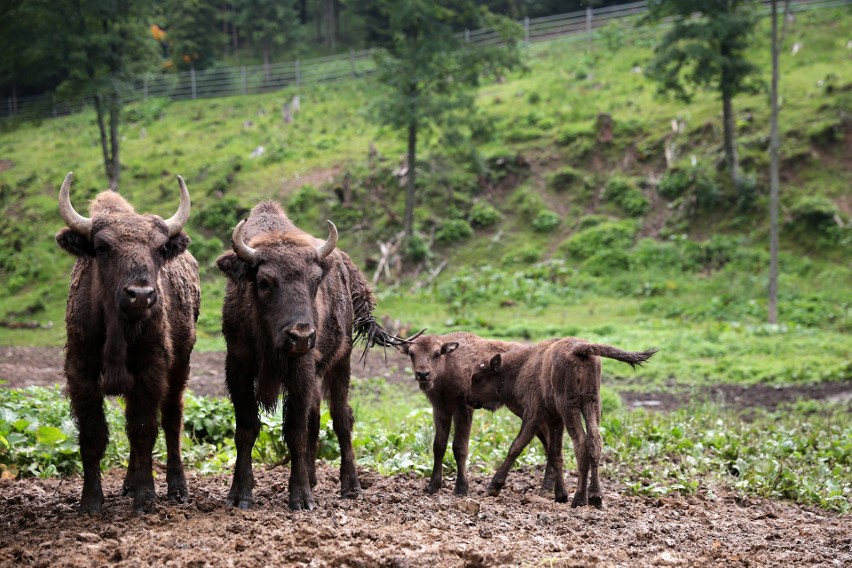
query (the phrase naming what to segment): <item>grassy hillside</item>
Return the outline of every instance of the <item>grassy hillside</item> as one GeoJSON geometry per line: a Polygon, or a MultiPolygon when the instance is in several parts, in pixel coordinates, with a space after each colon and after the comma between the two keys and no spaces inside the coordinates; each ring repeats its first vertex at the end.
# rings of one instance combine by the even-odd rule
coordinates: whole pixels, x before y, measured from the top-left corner
{"type": "MultiPolygon", "coordinates": [[[[618,26],[606,30],[590,54],[585,45],[564,40],[530,47],[526,69],[480,90],[480,112],[467,145],[449,151],[440,131],[424,141],[416,222],[423,246],[409,250],[402,281],[379,283],[379,314],[430,330],[466,329],[492,336],[536,339],[571,333],[636,349],[657,344],[662,352],[646,370],[634,374],[636,389],[675,382],[690,384],[724,381],[785,383],[848,379],[852,375],[850,233],[852,56],[846,42],[852,35],[852,16],[846,9],[803,12],[789,28],[782,64],[782,268],[779,327],[764,325],[768,238],[767,179],[768,105],[765,93],[735,99],[744,183],[731,188],[721,173],[721,104],[709,93],[688,106],[654,97],[655,87],[640,72],[650,57],[653,40],[618,26]],[[448,266],[431,285],[410,293],[410,287],[445,259],[448,266]],[[795,42],[802,47],[794,57],[788,48],[795,42]]],[[[322,236],[324,218],[334,219],[341,231],[341,244],[362,268],[377,257],[376,239],[388,240],[401,229],[402,189],[394,174],[405,149],[398,133],[376,129],[365,110],[380,91],[368,79],[299,91],[303,107],[291,125],[282,123],[281,108],[296,92],[177,103],[153,100],[127,108],[123,130],[121,191],[141,210],[170,215],[177,205],[177,174],[183,175],[193,196],[192,250],[202,263],[204,284],[199,349],[223,349],[218,322],[224,283],[212,262],[228,245],[231,227],[261,198],[281,200],[301,226],[322,236]],[[352,189],[352,205],[337,198],[345,182],[352,189]]],[[[58,187],[66,171],[75,171],[72,199],[79,209],[103,187],[103,176],[94,113],[23,125],[0,133],[0,194],[5,222],[0,232],[0,321],[54,323],[49,329],[0,329],[0,344],[62,345],[65,294],[72,259],[60,251],[51,237],[62,225],[55,203],[58,187]]],[[[769,47],[764,38],[755,43],[753,57],[769,74],[769,47]]],[[[604,367],[608,374],[625,373],[614,365],[604,367]]]]}

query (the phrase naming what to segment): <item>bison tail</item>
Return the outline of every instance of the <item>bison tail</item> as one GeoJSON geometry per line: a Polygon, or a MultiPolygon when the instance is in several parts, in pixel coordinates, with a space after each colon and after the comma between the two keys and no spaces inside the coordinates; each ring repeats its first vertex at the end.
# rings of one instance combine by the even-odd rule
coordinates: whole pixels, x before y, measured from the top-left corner
{"type": "Polygon", "coordinates": [[[654,355],[659,350],[653,347],[641,352],[636,352],[624,351],[615,347],[605,344],[579,343],[573,347],[573,355],[582,356],[596,355],[602,357],[610,358],[630,364],[632,368],[640,367],[654,355]]]}
{"type": "Polygon", "coordinates": [[[359,360],[364,361],[370,348],[376,345],[383,347],[393,347],[405,343],[405,340],[390,333],[370,314],[357,318],[354,323],[354,331],[353,338],[355,342],[363,341],[365,346],[362,354],[359,360]]]}

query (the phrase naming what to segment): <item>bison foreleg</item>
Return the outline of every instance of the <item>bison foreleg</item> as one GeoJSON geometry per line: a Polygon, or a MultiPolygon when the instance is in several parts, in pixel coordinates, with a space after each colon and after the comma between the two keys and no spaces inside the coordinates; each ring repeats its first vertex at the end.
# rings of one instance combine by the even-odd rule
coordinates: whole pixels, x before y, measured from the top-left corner
{"type": "Polygon", "coordinates": [[[318,450],[318,443],[320,427],[320,406],[321,402],[320,397],[317,397],[314,404],[309,411],[308,422],[308,445],[306,465],[310,487],[313,489],[317,484],[316,467],[315,463],[318,450]]]}
{"type": "Polygon", "coordinates": [[[82,376],[68,375],[68,390],[71,401],[72,413],[78,426],[81,457],[83,464],[84,479],[82,495],[79,510],[80,514],[102,514],[104,497],[101,484],[100,463],[108,442],[108,429],[103,408],[104,397],[96,387],[96,378],[88,379],[82,376]]]}
{"type": "Polygon", "coordinates": [[[287,406],[284,424],[285,439],[291,456],[291,471],[289,481],[289,506],[291,510],[311,510],[315,508],[309,481],[307,461],[314,458],[308,455],[308,424],[309,412],[314,403],[314,389],[310,388],[301,391],[288,388],[287,406]]]}
{"type": "Polygon", "coordinates": [[[436,493],[442,488],[442,478],[443,460],[446,450],[452,423],[452,415],[444,409],[437,406],[433,406],[433,418],[435,433],[433,444],[433,468],[431,478],[426,492],[431,495],[436,493]]]}
{"type": "Polygon", "coordinates": [[[488,486],[487,491],[490,496],[498,496],[506,482],[508,473],[513,464],[531,440],[540,426],[540,419],[536,416],[527,416],[525,415],[522,420],[522,425],[518,435],[513,441],[506,458],[497,471],[488,486]]]}
{"type": "Polygon", "coordinates": [[[333,369],[326,373],[326,381],[329,386],[329,408],[334,430],[338,440],[341,456],[340,479],[341,484],[340,497],[345,498],[354,498],[360,493],[361,488],[355,465],[354,449],[352,443],[352,433],[354,426],[354,415],[349,402],[349,392],[350,376],[349,357],[347,356],[333,369]]]}
{"type": "Polygon", "coordinates": [[[472,409],[463,403],[456,410],[454,417],[455,428],[452,448],[457,467],[457,474],[454,493],[459,496],[467,496],[469,485],[466,473],[466,468],[472,420],[472,409]]]}
{"type": "MultiPolygon", "coordinates": [[[[167,496],[170,502],[185,503],[188,498],[188,490],[181,455],[181,435],[183,423],[183,388],[185,380],[176,382],[170,381],[169,389],[161,405],[161,422],[165,437],[167,449],[167,496]]],[[[188,366],[184,372],[178,371],[188,376],[188,366]]]]}
{"type": "Polygon", "coordinates": [[[157,415],[161,394],[148,389],[148,384],[158,384],[153,381],[137,380],[132,391],[126,397],[126,432],[132,449],[131,453],[133,460],[131,464],[132,478],[129,482],[133,492],[133,508],[136,513],[150,512],[153,507],[156,496],[154,485],[152,466],[152,453],[158,430],[157,415]]]}
{"type": "Polygon", "coordinates": [[[251,465],[251,455],[253,447],[260,430],[260,423],[258,411],[258,404],[255,397],[253,376],[245,371],[245,366],[229,353],[226,357],[226,382],[234,409],[236,422],[235,441],[237,455],[231,487],[226,500],[228,504],[241,509],[247,509],[252,505],[253,475],[251,465]]]}

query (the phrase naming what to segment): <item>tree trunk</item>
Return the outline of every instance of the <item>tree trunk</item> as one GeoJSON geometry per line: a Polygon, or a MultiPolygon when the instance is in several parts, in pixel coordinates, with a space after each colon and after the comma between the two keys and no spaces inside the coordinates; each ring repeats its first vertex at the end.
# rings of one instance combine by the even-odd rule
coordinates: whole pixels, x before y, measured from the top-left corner
{"type": "Polygon", "coordinates": [[[94,96],[94,104],[96,112],[96,117],[99,128],[101,143],[103,162],[105,169],[106,179],[111,180],[111,162],[109,154],[108,140],[108,136],[105,124],[104,116],[105,108],[104,110],[100,94],[94,96]]]}
{"type": "Polygon", "coordinates": [[[410,238],[413,234],[413,223],[416,181],[416,151],[417,125],[416,121],[412,121],[409,125],[408,132],[408,172],[404,221],[404,229],[406,238],[410,238]]]}
{"type": "Polygon", "coordinates": [[[779,223],[778,216],[780,183],[779,176],[779,152],[780,144],[778,128],[778,113],[779,50],[777,16],[777,0],[771,0],[771,14],[772,40],[771,44],[772,74],[770,99],[771,103],[770,144],[769,148],[770,156],[770,259],[768,291],[768,323],[777,324],[778,265],[779,243],[779,223]]]}
{"type": "Polygon", "coordinates": [[[735,119],[732,104],[732,95],[723,92],[723,120],[725,161],[732,182],[736,187],[738,176],[738,159],[735,138],[735,119]]]}
{"type": "Polygon", "coordinates": [[[117,192],[119,188],[120,171],[119,152],[120,139],[118,125],[119,127],[121,105],[117,95],[113,95],[113,99],[110,108],[110,123],[111,163],[111,176],[109,180],[109,188],[117,192]]]}

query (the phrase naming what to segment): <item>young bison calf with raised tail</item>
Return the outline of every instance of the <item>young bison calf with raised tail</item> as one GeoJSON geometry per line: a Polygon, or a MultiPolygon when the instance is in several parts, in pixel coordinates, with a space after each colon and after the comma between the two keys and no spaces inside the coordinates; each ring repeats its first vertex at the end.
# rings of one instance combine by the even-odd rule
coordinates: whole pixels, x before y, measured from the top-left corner
{"type": "MultiPolygon", "coordinates": [[[[450,431],[451,424],[456,425],[452,447],[458,470],[455,487],[455,495],[465,496],[468,492],[466,466],[473,410],[466,403],[470,388],[470,377],[480,361],[495,353],[503,353],[522,344],[495,340],[488,340],[466,332],[456,332],[442,335],[413,336],[397,348],[410,357],[416,380],[432,405],[435,430],[433,445],[434,462],[432,475],[426,492],[434,495],[442,486],[442,466],[450,431]]],[[[554,489],[554,477],[552,468],[548,465],[542,485],[543,489],[550,491],[554,489]]],[[[547,432],[543,429],[537,433],[547,453],[547,432]]],[[[506,405],[519,417],[523,412],[510,401],[506,405]]]]}
{"type": "Polygon", "coordinates": [[[590,343],[577,337],[545,341],[536,345],[524,346],[483,359],[472,375],[469,402],[474,408],[494,409],[503,404],[515,406],[522,410],[522,424],[520,432],[511,444],[507,457],[498,469],[488,487],[488,494],[496,497],[504,486],[509,469],[537,431],[545,425],[549,433],[548,464],[555,468],[555,501],[566,502],[567,496],[562,473],[562,450],[563,424],[571,437],[578,468],[578,485],[572,501],[572,507],[589,504],[602,509],[602,498],[598,475],[602,441],[598,428],[601,415],[600,385],[601,379],[600,357],[612,358],[634,366],[643,364],[657,351],[653,347],[643,352],[627,352],[608,345],[590,343]],[[585,423],[584,431],[581,416],[585,423]]]}

